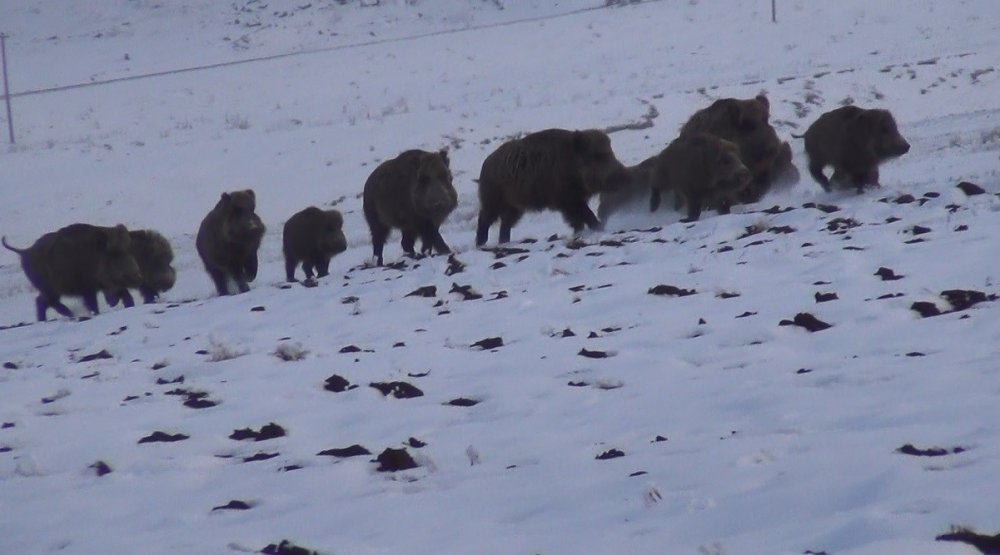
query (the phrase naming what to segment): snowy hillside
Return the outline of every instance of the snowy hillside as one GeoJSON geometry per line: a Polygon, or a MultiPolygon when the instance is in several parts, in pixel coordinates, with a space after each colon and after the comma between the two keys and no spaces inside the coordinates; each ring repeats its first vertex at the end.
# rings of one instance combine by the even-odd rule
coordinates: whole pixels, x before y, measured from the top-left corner
{"type": "Polygon", "coordinates": [[[7,32],[17,145],[0,147],[0,232],[17,246],[74,221],[160,230],[174,245],[178,282],[159,305],[105,309],[98,318],[33,323],[35,294],[13,252],[0,254],[0,553],[250,553],[285,540],[320,553],[609,553],[787,554],[978,553],[966,544],[934,541],[955,526],[1000,533],[995,484],[1000,467],[1000,315],[996,237],[1000,234],[1000,13],[992,0],[887,2],[779,0],[776,25],[766,0],[639,2],[507,0],[236,1],[70,0],[0,3],[0,32],[7,32]],[[555,212],[528,215],[504,248],[475,249],[476,183],[482,160],[509,136],[549,127],[609,129],[617,157],[631,165],[663,149],[690,114],[717,98],[764,93],[771,99],[772,123],[792,148],[803,180],[724,217],[709,211],[691,225],[671,210],[615,214],[605,230],[575,237],[555,212]],[[374,268],[359,193],[372,168],[406,148],[449,149],[460,204],[441,230],[455,257],[403,258],[396,233],[386,245],[386,268],[374,268]],[[913,150],[881,168],[881,190],[825,193],[808,175],[799,134],[820,114],[847,103],[891,109],[913,150]],[[194,250],[196,227],[223,191],[251,187],[266,226],[260,273],[249,293],[219,299],[194,250]],[[289,216],[310,204],[342,210],[349,247],[315,288],[284,283],[280,228],[289,216]],[[384,473],[375,459],[387,449],[405,449],[417,467],[384,473]],[[986,192],[969,195],[956,185],[971,182],[986,192]]]}

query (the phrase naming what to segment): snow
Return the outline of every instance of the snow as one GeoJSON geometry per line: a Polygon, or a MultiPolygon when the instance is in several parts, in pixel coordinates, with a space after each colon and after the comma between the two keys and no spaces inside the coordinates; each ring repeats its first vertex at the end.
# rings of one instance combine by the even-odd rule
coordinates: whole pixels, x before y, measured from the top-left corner
{"type": "Polygon", "coordinates": [[[972,547],[933,540],[957,524],[996,534],[995,480],[1000,464],[997,302],[923,319],[910,306],[925,301],[949,309],[941,291],[966,288],[995,296],[1000,203],[998,71],[1000,14],[991,0],[827,3],[780,0],[776,25],[765,1],[604,3],[597,0],[289,2],[70,1],[0,4],[0,31],[7,31],[17,144],[0,152],[1,232],[22,247],[46,232],[76,221],[158,229],[174,244],[178,282],[158,305],[105,309],[98,318],[31,323],[34,293],[13,253],[0,253],[0,338],[0,432],[0,551],[7,553],[251,553],[284,539],[323,553],[706,553],[975,553],[972,547]],[[482,159],[509,136],[549,127],[604,128],[638,122],[654,107],[653,128],[612,133],[613,148],[630,165],[661,150],[688,116],[717,97],[751,97],[766,91],[777,131],[792,147],[803,180],[724,217],[709,211],[694,225],[669,210],[615,214],[606,229],[574,239],[557,213],[531,214],[513,229],[511,246],[526,251],[502,257],[474,247],[476,179],[482,159]],[[447,276],[448,258],[403,259],[396,233],[386,245],[386,261],[405,268],[374,268],[358,195],[374,165],[408,148],[449,148],[460,204],[441,231],[465,269],[447,276]],[[789,137],[844,101],[891,108],[913,150],[881,168],[881,190],[824,193],[807,174],[801,142],[789,137]],[[222,191],[253,187],[266,226],[259,278],[247,294],[218,298],[194,251],[194,232],[222,191]],[[284,287],[279,232],[285,219],[307,205],[331,206],[343,211],[349,246],[316,288],[284,287]],[[420,467],[384,474],[370,461],[384,449],[405,447],[420,467]],[[275,422],[288,435],[259,442],[229,440],[232,431],[275,422]],[[423,390],[421,398],[389,399],[367,384],[402,380],[423,390]],[[778,323],[806,312],[833,326],[815,333],[778,323]],[[357,443],[373,455],[340,459],[316,453],[357,443]],[[177,389],[206,393],[215,407],[188,409],[177,389]],[[964,451],[925,458],[895,452],[904,445],[964,451]],[[690,296],[653,296],[648,289],[662,284],[695,290],[690,296]],[[136,443],[155,431],[190,436],[175,443],[136,443]],[[359,387],[335,394],[322,387],[336,373],[359,387]],[[954,185],[974,181],[989,193],[968,197],[954,185]],[[484,298],[464,301],[452,285],[469,285],[484,298]],[[500,336],[504,346],[483,351],[472,344],[500,336]],[[250,510],[211,510],[232,500],[248,502],[250,510]],[[307,351],[301,361],[282,361],[278,350],[307,351]],[[886,282],[873,274],[883,266],[904,277],[886,282]],[[103,460],[113,472],[99,477],[89,465],[103,460]],[[470,408],[446,404],[458,397],[479,401],[470,408]],[[817,304],[815,293],[837,293],[837,299],[817,304]],[[406,295],[431,284],[431,298],[406,295]],[[105,349],[112,358],[78,362],[105,349]],[[837,217],[861,224],[837,229],[837,217]],[[613,448],[625,456],[598,460],[613,448]],[[276,457],[243,463],[260,452],[276,457]]]}

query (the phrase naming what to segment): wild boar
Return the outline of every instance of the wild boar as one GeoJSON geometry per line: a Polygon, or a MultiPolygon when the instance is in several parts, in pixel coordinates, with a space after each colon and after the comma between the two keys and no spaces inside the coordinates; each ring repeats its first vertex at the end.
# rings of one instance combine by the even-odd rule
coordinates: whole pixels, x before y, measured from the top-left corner
{"type": "Polygon", "coordinates": [[[95,315],[99,313],[97,293],[102,291],[126,289],[130,287],[138,287],[143,279],[138,265],[130,250],[130,236],[125,226],[105,227],[79,223],[70,225],[44,235],[27,249],[19,249],[8,244],[5,237],[0,240],[4,247],[20,255],[22,267],[28,279],[39,292],[36,302],[36,313],[39,321],[45,321],[48,307],[65,316],[73,316],[73,312],[60,301],[61,296],[80,296],[88,310],[95,315]]]}
{"type": "Polygon", "coordinates": [[[363,194],[363,210],[371,235],[374,255],[378,265],[382,266],[384,245],[392,229],[399,229],[402,235],[401,246],[408,255],[415,256],[414,245],[418,236],[422,241],[422,252],[426,254],[434,248],[440,255],[452,252],[439,232],[440,226],[457,205],[457,193],[453,186],[447,151],[431,152],[415,149],[406,151],[376,167],[365,183],[363,194]]]}
{"type": "Polygon", "coordinates": [[[285,260],[286,277],[288,281],[295,281],[294,272],[300,261],[307,279],[312,279],[314,269],[320,278],[329,274],[329,264],[332,257],[346,250],[346,240],[343,230],[343,217],[338,210],[323,210],[312,205],[295,214],[285,224],[283,230],[283,252],[285,260]]]}
{"type": "Polygon", "coordinates": [[[577,234],[586,226],[597,231],[604,228],[587,204],[593,194],[618,190],[630,182],[629,172],[614,155],[608,135],[601,130],[582,130],[548,129],[506,142],[499,147],[484,160],[478,182],[481,207],[478,220],[476,242],[479,247],[487,242],[490,227],[499,217],[500,221],[499,243],[509,242],[511,229],[528,209],[534,211],[550,209],[559,211],[577,234]]]}
{"type": "Polygon", "coordinates": [[[196,245],[198,253],[219,294],[224,295],[229,294],[229,279],[235,281],[239,292],[249,291],[249,283],[255,279],[258,271],[258,250],[266,228],[255,211],[256,201],[254,190],[247,190],[222,193],[220,200],[202,221],[197,234],[196,245]]]}
{"type": "Polygon", "coordinates": [[[809,158],[809,171],[814,178],[827,192],[831,191],[831,180],[824,175],[823,170],[828,165],[834,168],[832,182],[855,187],[858,193],[862,193],[866,185],[879,186],[878,166],[885,160],[901,156],[909,151],[910,145],[902,136],[891,113],[883,109],[864,109],[854,106],[844,106],[821,115],[806,131],[804,135],[806,152],[809,158]]]}

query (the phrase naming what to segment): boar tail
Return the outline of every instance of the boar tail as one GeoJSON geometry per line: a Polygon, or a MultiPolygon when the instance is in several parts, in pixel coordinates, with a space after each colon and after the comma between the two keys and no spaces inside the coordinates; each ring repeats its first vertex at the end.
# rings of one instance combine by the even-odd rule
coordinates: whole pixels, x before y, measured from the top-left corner
{"type": "Polygon", "coordinates": [[[26,251],[26,249],[19,249],[8,244],[5,236],[0,237],[0,242],[3,246],[9,250],[18,254],[24,254],[26,251]]]}

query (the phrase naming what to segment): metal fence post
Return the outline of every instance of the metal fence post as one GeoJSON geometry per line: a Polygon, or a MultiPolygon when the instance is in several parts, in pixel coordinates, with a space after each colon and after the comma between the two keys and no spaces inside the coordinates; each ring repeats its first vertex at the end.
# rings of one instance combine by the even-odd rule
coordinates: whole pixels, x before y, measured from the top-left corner
{"type": "Polygon", "coordinates": [[[12,145],[15,141],[12,118],[11,99],[9,89],[7,66],[5,40],[8,35],[4,33],[0,33],[0,66],[2,66],[3,81],[7,120],[9,136],[9,140],[12,145]]]}

